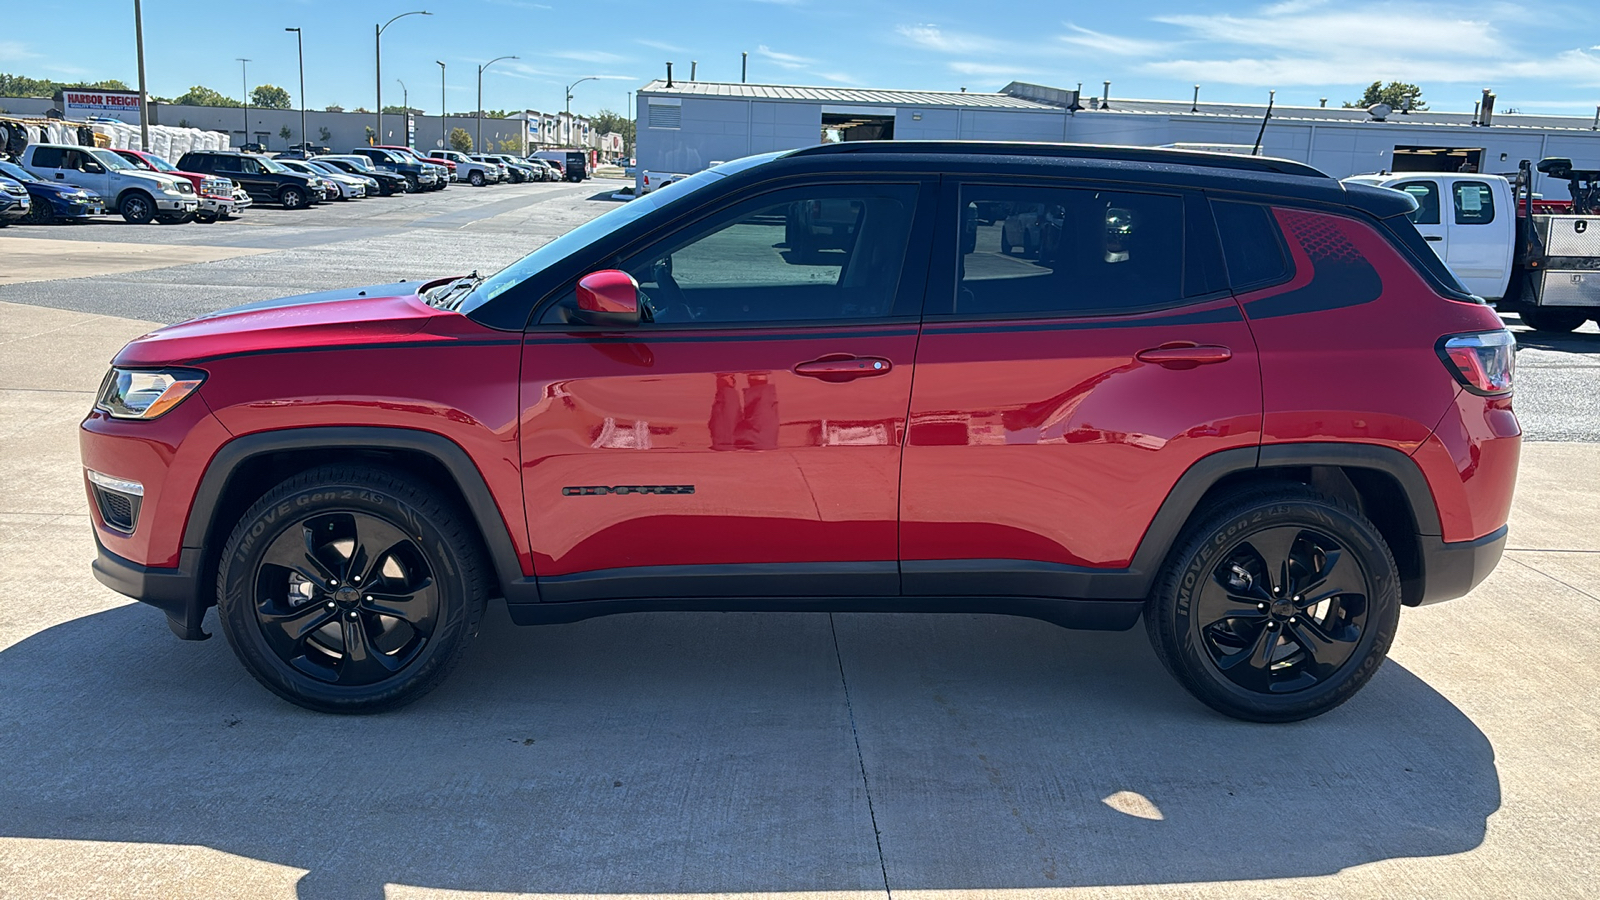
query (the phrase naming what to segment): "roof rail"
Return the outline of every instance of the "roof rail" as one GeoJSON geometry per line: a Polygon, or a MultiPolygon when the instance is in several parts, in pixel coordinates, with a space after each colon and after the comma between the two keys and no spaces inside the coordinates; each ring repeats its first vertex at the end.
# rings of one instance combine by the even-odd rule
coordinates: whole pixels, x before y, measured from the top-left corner
{"type": "Polygon", "coordinates": [[[1289,160],[1203,151],[1133,146],[1030,142],[884,140],[829,143],[797,150],[789,156],[820,155],[846,153],[930,153],[1032,156],[1077,159],[1112,160],[1207,167],[1311,177],[1333,180],[1331,176],[1309,165],[1289,160]]]}

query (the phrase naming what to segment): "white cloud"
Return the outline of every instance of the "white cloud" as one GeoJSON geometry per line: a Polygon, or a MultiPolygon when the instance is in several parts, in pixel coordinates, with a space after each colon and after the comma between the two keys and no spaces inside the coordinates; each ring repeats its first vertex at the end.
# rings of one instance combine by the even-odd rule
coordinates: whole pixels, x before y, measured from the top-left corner
{"type": "Polygon", "coordinates": [[[816,60],[798,55],[774,51],[765,45],[758,45],[757,54],[781,68],[792,70],[802,70],[815,63],[816,60]]]}
{"type": "Polygon", "coordinates": [[[850,85],[859,85],[860,81],[854,77],[847,74],[836,72],[817,72],[815,74],[822,78],[833,82],[850,85]]]}
{"type": "Polygon", "coordinates": [[[1171,42],[1155,41],[1117,36],[1091,30],[1071,23],[1066,23],[1070,33],[1061,36],[1060,41],[1080,48],[1120,56],[1136,56],[1141,57],[1167,53],[1175,46],[1171,42]]]}
{"type": "Polygon", "coordinates": [[[683,53],[690,52],[685,48],[668,43],[653,40],[643,39],[636,39],[635,43],[648,47],[671,53],[683,53]]]}
{"type": "Polygon", "coordinates": [[[0,60],[20,60],[40,58],[42,54],[34,51],[27,45],[20,41],[0,41],[0,60]]]}
{"type": "Polygon", "coordinates": [[[577,61],[597,63],[613,63],[630,61],[628,57],[607,51],[591,50],[565,51],[544,54],[552,57],[577,61]]]}
{"type": "Polygon", "coordinates": [[[1033,74],[1033,70],[1021,68],[1013,64],[994,64],[965,61],[950,62],[947,67],[953,72],[959,74],[1000,78],[1012,78],[1019,75],[1033,74]]]}
{"type": "Polygon", "coordinates": [[[1004,42],[979,35],[946,32],[937,24],[898,25],[896,31],[900,36],[915,45],[925,49],[954,54],[979,54],[1003,52],[1007,47],[1004,42]]]}

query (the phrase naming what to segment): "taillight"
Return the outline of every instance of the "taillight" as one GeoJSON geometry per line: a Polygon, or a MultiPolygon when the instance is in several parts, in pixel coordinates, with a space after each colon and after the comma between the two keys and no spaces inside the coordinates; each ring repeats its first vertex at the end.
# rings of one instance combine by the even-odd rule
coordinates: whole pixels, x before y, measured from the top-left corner
{"type": "Polygon", "coordinates": [[[1456,379],[1468,390],[1481,395],[1495,395],[1506,394],[1512,391],[1515,360],[1515,340],[1508,330],[1501,330],[1452,335],[1443,338],[1438,345],[1439,355],[1456,379]]]}

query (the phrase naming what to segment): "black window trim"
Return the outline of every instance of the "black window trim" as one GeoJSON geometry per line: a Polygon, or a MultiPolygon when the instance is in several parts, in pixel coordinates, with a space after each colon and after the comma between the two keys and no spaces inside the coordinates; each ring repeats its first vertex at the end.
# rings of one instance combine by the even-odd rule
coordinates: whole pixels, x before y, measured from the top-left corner
{"type": "MultiPolygon", "coordinates": [[[[1413,222],[1414,225],[1444,226],[1443,217],[1443,192],[1438,182],[1428,180],[1422,176],[1394,184],[1391,189],[1404,191],[1405,187],[1413,184],[1424,185],[1432,188],[1437,202],[1436,211],[1440,220],[1435,222],[1413,222]]],[[[1419,212],[1421,211],[1419,202],[1419,212]]]]}
{"type": "Polygon", "coordinates": [[[1272,213],[1273,207],[1281,205],[1267,198],[1259,197],[1245,198],[1215,194],[1208,191],[1206,197],[1214,231],[1219,242],[1223,241],[1221,225],[1216,221],[1214,204],[1218,202],[1241,203],[1265,208],[1284,263],[1285,274],[1277,278],[1236,285],[1227,264],[1226,250],[1224,245],[1222,265],[1227,277],[1228,289],[1236,296],[1268,289],[1292,282],[1296,276],[1297,269],[1294,257],[1287,244],[1281,225],[1272,213]]]}
{"type": "Polygon", "coordinates": [[[936,285],[941,296],[947,284],[949,296],[939,299],[953,308],[959,286],[957,278],[963,189],[973,185],[1000,187],[1104,190],[1111,191],[1172,196],[1184,204],[1180,259],[1186,261],[1192,220],[1187,207],[1201,196],[1193,189],[1169,184],[1119,181],[1066,176],[966,173],[945,176],[939,210],[941,232],[935,235],[936,247],[954,251],[943,255],[949,260],[936,275],[931,268],[926,288],[922,320],[930,324],[946,324],[968,322],[1013,322],[1095,318],[1099,319],[1138,315],[1205,304],[1227,294],[1226,290],[1187,295],[1189,274],[1186,262],[1180,270],[1180,297],[1174,301],[1143,305],[1051,312],[1028,311],[979,315],[931,311],[936,285]]]}
{"type": "Polygon", "coordinates": [[[594,263],[583,265],[531,305],[524,333],[529,336],[620,337],[649,341],[650,336],[692,333],[750,332],[879,327],[918,322],[928,283],[926,258],[919,267],[919,257],[931,256],[935,227],[930,221],[935,211],[939,178],[936,174],[895,172],[877,176],[869,174],[820,172],[787,175],[722,194],[611,251],[594,263]],[[896,293],[894,307],[908,309],[888,316],[725,323],[651,323],[632,328],[539,322],[549,309],[572,293],[585,273],[619,267],[624,260],[671,234],[687,230],[730,209],[769,194],[814,185],[838,187],[853,185],[909,185],[917,191],[906,255],[896,293]]]}
{"type": "Polygon", "coordinates": [[[1494,206],[1493,193],[1488,182],[1467,179],[1463,179],[1452,182],[1450,196],[1452,203],[1452,224],[1458,226],[1475,226],[1490,225],[1495,223],[1501,212],[1494,206]],[[1462,221],[1461,217],[1463,212],[1460,202],[1460,190],[1464,185],[1478,185],[1488,197],[1488,202],[1487,206],[1491,216],[1488,220],[1480,221],[1462,221]]]}

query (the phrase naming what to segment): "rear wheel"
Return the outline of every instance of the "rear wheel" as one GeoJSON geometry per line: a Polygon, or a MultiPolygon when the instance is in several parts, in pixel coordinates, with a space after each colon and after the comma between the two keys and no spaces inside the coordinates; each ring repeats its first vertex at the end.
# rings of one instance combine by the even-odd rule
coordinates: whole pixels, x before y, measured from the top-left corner
{"type": "Polygon", "coordinates": [[[219,614],[224,635],[244,666],[269,690],[298,705],[322,712],[375,713],[411,702],[439,684],[462,657],[484,614],[486,588],[484,568],[473,532],[454,505],[399,473],[354,466],[327,466],[298,475],[278,485],[243,514],[222,553],[218,579],[219,614]]]}
{"type": "Polygon", "coordinates": [[[1537,331],[1559,333],[1570,332],[1583,325],[1587,318],[1586,312],[1579,310],[1555,309],[1548,307],[1526,306],[1520,314],[1522,322],[1537,331]]]}
{"type": "Polygon", "coordinates": [[[1184,533],[1146,605],[1146,627],[1158,658],[1193,696],[1225,715],[1252,721],[1283,722],[1318,716],[1351,698],[1380,667],[1395,633],[1400,608],[1399,579],[1391,552],[1375,527],[1356,510],[1301,486],[1244,491],[1218,506],[1184,533]]]}

